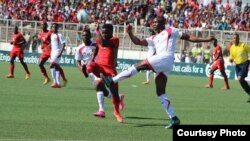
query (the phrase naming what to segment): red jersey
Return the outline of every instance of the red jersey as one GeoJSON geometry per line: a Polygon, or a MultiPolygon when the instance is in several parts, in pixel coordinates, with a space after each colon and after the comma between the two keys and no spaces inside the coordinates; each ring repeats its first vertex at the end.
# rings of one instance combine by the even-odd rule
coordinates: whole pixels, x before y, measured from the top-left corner
{"type": "Polygon", "coordinates": [[[51,36],[52,32],[50,31],[45,32],[41,31],[40,33],[39,31],[39,37],[42,42],[42,46],[41,47],[43,50],[50,51],[51,49],[52,48],[48,46],[51,44],[51,36]]]}
{"type": "Polygon", "coordinates": [[[22,46],[17,44],[23,41],[25,41],[25,39],[21,33],[19,32],[16,34],[12,34],[12,40],[14,49],[15,48],[22,48],[20,47],[22,46]]]}
{"type": "Polygon", "coordinates": [[[108,66],[115,68],[116,67],[116,63],[118,51],[119,45],[119,38],[115,37],[113,37],[110,39],[111,41],[114,45],[114,47],[105,47],[101,46],[98,40],[96,42],[98,50],[98,52],[96,58],[96,63],[101,65],[108,66]]]}
{"type": "Polygon", "coordinates": [[[214,48],[213,52],[214,60],[222,59],[223,57],[222,52],[222,48],[218,45],[215,47],[214,48]]]}

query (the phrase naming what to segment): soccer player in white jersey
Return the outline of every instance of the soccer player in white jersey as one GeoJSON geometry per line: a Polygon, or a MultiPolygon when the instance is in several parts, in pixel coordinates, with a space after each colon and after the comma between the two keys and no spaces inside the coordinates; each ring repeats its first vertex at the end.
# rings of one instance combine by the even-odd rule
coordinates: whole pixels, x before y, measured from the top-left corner
{"type": "MultiPolygon", "coordinates": [[[[148,46],[147,58],[149,58],[155,54],[155,50],[154,46],[148,46]]],[[[151,73],[154,71],[150,70],[146,70],[146,81],[145,81],[141,83],[145,85],[149,84],[150,80],[150,73],[151,73]]],[[[155,35],[155,33],[151,28],[150,31],[150,35],[155,35]]],[[[156,75],[154,72],[154,74],[154,79],[156,75]]],[[[152,38],[155,36],[150,36],[152,38]]]]}
{"type": "MultiPolygon", "coordinates": [[[[92,61],[94,61],[93,55],[96,48],[96,43],[91,41],[91,33],[89,28],[85,26],[82,32],[82,37],[83,43],[77,47],[75,54],[75,58],[77,65],[78,69],[83,73],[86,78],[88,77],[90,78],[92,82],[94,82],[95,78],[98,78],[93,74],[95,73],[91,72],[87,73],[87,65],[92,61]]],[[[97,112],[93,113],[94,116],[103,118],[105,117],[104,102],[104,97],[110,98],[111,100],[112,96],[110,90],[107,90],[106,86],[102,83],[95,84],[93,83],[94,85],[96,90],[98,105],[99,103],[99,109],[97,112]]],[[[120,101],[119,106],[120,110],[123,110],[124,106],[123,100],[125,95],[121,94],[118,96],[120,97],[120,101]]]]}
{"type": "MultiPolygon", "coordinates": [[[[96,48],[96,43],[92,42],[91,39],[91,34],[89,29],[85,28],[84,29],[82,32],[82,37],[83,43],[79,45],[77,49],[76,50],[75,54],[75,58],[77,65],[78,69],[83,73],[86,78],[89,77],[89,76],[86,69],[89,62],[91,62],[93,59],[93,53],[96,48]]],[[[95,79],[94,78],[93,79],[91,74],[91,80],[95,79]]]]}
{"type": "Polygon", "coordinates": [[[131,67],[112,78],[101,75],[102,80],[109,86],[112,83],[116,83],[120,81],[130,77],[136,74],[142,70],[153,70],[156,74],[155,82],[156,86],[156,93],[164,109],[168,115],[170,119],[170,124],[164,128],[171,128],[175,125],[180,124],[180,120],[175,113],[165,90],[167,83],[167,77],[173,68],[174,61],[174,57],[176,40],[179,39],[185,40],[193,42],[208,42],[212,41],[216,38],[212,36],[208,38],[199,38],[195,36],[185,33],[183,33],[177,29],[173,27],[169,27],[165,28],[165,21],[164,17],[156,17],[153,21],[153,28],[156,33],[153,39],[149,37],[145,39],[140,39],[133,34],[131,25],[127,25],[127,32],[133,43],[137,45],[146,46],[150,46],[148,45],[154,46],[156,50],[156,54],[149,58],[145,60],[135,64],[131,67]]]}
{"type": "Polygon", "coordinates": [[[50,86],[53,88],[61,88],[60,79],[60,64],[59,64],[61,56],[64,50],[66,41],[65,40],[64,36],[60,33],[58,33],[58,25],[57,23],[53,23],[51,29],[52,32],[51,37],[51,54],[50,65],[51,73],[53,81],[52,85],[50,86]]]}

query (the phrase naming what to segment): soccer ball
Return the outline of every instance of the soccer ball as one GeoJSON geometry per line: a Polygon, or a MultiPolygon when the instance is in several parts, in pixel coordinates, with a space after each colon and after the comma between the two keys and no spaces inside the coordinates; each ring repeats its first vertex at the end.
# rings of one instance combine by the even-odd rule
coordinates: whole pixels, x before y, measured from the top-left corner
{"type": "Polygon", "coordinates": [[[78,11],[77,14],[77,18],[79,22],[84,23],[90,23],[91,22],[91,18],[89,14],[88,14],[86,10],[82,9],[78,11]]]}

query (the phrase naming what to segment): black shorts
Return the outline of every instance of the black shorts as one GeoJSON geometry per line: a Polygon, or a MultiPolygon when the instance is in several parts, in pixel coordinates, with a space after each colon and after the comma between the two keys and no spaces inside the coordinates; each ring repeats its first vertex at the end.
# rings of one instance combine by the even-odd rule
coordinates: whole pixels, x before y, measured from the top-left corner
{"type": "Polygon", "coordinates": [[[247,77],[249,68],[250,61],[248,59],[247,61],[241,64],[237,64],[235,67],[236,74],[237,76],[241,76],[243,78],[247,77]]]}

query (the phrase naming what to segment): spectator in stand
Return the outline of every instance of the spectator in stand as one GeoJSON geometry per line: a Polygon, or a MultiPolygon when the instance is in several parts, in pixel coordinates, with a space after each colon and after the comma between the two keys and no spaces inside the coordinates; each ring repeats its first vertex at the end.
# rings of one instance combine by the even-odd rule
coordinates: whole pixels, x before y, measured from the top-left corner
{"type": "Polygon", "coordinates": [[[210,47],[211,46],[207,45],[204,50],[204,59],[203,63],[208,64],[210,63],[211,53],[210,47]]]}
{"type": "Polygon", "coordinates": [[[249,16],[246,18],[245,16],[246,24],[246,28],[238,28],[239,21],[237,22],[238,17],[243,14],[247,15],[249,13],[250,9],[248,4],[244,5],[239,1],[235,0],[233,4],[230,4],[229,1],[223,3],[223,1],[217,1],[219,2],[211,1],[209,4],[207,1],[203,1],[203,3],[197,3],[200,1],[194,0],[188,0],[186,3],[185,0],[178,0],[174,2],[162,0],[153,1],[144,1],[144,3],[135,4],[136,2],[132,2],[124,1],[126,2],[108,1],[94,1],[76,0],[72,2],[64,1],[55,1],[51,0],[45,1],[37,1],[33,0],[26,3],[23,1],[19,1],[15,3],[12,1],[3,1],[3,11],[5,19],[26,20],[40,21],[61,22],[77,23],[78,21],[76,17],[77,12],[81,9],[85,9],[93,19],[92,22],[95,22],[95,18],[100,18],[101,23],[106,23],[106,20],[103,19],[104,15],[108,15],[113,20],[112,23],[115,24],[119,24],[124,21],[128,20],[132,15],[137,17],[139,25],[142,25],[144,19],[148,26],[153,23],[152,22],[150,15],[154,18],[157,10],[160,15],[168,16],[165,18],[170,18],[169,21],[179,20],[181,26],[183,25],[184,28],[196,28],[201,26],[201,19],[205,18],[207,24],[206,29],[216,29],[219,27],[223,30],[227,30],[236,29],[245,31],[249,31],[249,16]],[[219,17],[223,18],[215,19],[219,17]],[[182,15],[184,12],[184,17],[182,15]]]}
{"type": "Polygon", "coordinates": [[[201,64],[203,60],[202,55],[203,50],[201,44],[202,43],[197,43],[196,55],[196,59],[195,59],[197,64],[201,64]]]}

